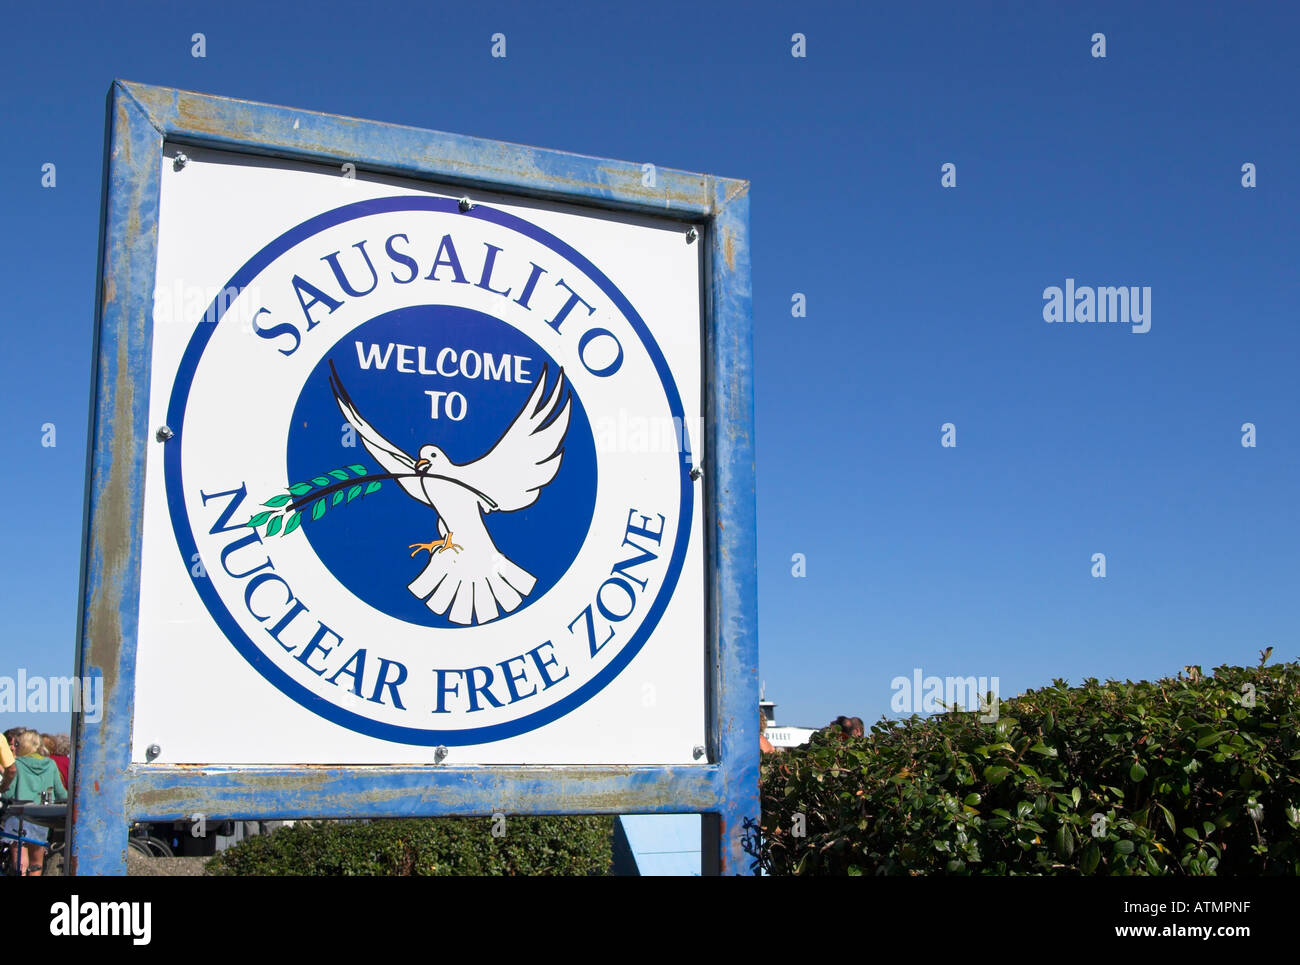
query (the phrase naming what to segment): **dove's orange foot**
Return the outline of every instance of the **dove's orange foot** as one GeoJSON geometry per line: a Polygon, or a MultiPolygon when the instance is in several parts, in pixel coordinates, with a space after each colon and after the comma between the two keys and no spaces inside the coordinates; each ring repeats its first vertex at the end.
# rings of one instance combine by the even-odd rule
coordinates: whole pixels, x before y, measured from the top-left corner
{"type": "Polygon", "coordinates": [[[408,548],[412,549],[411,557],[416,556],[421,551],[428,551],[431,556],[436,553],[446,550],[454,550],[459,553],[463,548],[459,545],[452,542],[452,535],[449,531],[442,540],[426,543],[409,544],[408,548]]]}

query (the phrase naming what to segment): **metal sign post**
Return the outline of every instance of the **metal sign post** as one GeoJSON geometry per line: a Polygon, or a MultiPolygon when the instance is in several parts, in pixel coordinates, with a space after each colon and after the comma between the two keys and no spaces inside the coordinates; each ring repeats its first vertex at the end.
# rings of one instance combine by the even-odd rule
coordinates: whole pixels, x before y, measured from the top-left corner
{"type": "Polygon", "coordinates": [[[117,81],[110,94],[79,637],[79,674],[103,676],[103,715],[77,720],[70,871],[123,874],[130,821],[701,812],[705,873],[749,873],[758,809],[756,570],[747,182],[117,81]]]}

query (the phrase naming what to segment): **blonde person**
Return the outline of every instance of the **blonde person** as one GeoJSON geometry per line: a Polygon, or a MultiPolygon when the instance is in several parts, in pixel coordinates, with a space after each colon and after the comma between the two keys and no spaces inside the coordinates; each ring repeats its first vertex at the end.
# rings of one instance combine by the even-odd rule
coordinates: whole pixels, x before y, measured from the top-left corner
{"type": "MultiPolygon", "coordinates": [[[[15,741],[17,776],[4,792],[6,799],[42,804],[42,796],[51,792],[55,801],[67,801],[67,792],[54,760],[39,755],[42,749],[41,735],[33,730],[25,730],[18,735],[15,741]]],[[[39,876],[42,870],[46,848],[42,845],[14,842],[11,846],[11,855],[19,874],[39,876]]],[[[23,838],[48,841],[49,828],[23,821],[16,815],[5,819],[4,829],[7,833],[18,834],[21,821],[23,838]]]]}
{"type": "Polygon", "coordinates": [[[4,793],[16,776],[17,770],[15,758],[9,740],[0,740],[0,770],[4,774],[0,779],[0,794],[4,793]]]}

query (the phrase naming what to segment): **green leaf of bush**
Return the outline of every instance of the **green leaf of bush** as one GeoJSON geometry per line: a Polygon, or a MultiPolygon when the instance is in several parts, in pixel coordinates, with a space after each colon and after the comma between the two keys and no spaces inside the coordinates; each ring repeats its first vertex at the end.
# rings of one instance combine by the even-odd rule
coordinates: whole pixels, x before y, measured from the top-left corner
{"type": "Polygon", "coordinates": [[[1059,680],[1001,703],[1004,716],[1019,723],[999,731],[961,713],[878,721],[863,739],[847,742],[817,733],[806,746],[762,757],[762,861],[772,874],[843,875],[852,864],[869,876],[947,874],[1300,875],[1300,839],[1288,822],[1287,806],[1300,806],[1300,752],[1295,741],[1300,713],[1300,662],[1262,668],[1221,667],[1195,680],[1179,677],[1150,682],[1086,682],[1077,688],[1059,680]],[[1245,715],[1236,716],[1244,684],[1267,696],[1245,715]],[[807,837],[794,838],[789,832],[795,811],[807,816],[807,837]],[[1102,838],[1093,836],[1096,813],[1107,815],[1102,838]],[[1247,815],[1254,805],[1262,808],[1257,822],[1247,815]],[[1042,753],[1041,745],[1058,749],[1055,757],[1042,753]]]}
{"type": "Polygon", "coordinates": [[[1171,833],[1176,833],[1175,819],[1169,809],[1163,805],[1157,803],[1157,806],[1162,813],[1165,819],[1165,821],[1171,833]]]}
{"type": "Polygon", "coordinates": [[[1073,856],[1075,849],[1075,843],[1073,834],[1068,825],[1063,823],[1057,827],[1054,837],[1054,846],[1059,857],[1067,860],[1073,856]]]}
{"type": "Polygon", "coordinates": [[[1096,870],[1100,862],[1101,854],[1099,847],[1094,841],[1085,848],[1081,862],[1080,869],[1084,874],[1090,875],[1096,870]]]}
{"type": "Polygon", "coordinates": [[[610,816],[560,817],[519,817],[512,817],[506,838],[491,837],[491,818],[396,819],[356,823],[329,821],[300,822],[268,834],[246,838],[207,862],[208,874],[227,876],[417,876],[558,875],[585,876],[610,874],[613,856],[613,820],[610,816]]]}

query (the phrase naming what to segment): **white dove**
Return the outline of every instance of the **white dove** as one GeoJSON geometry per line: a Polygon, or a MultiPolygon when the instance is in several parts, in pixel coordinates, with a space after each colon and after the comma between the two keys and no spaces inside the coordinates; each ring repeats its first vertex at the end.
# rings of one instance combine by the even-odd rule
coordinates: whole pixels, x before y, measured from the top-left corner
{"type": "Polygon", "coordinates": [[[559,471],[571,411],[562,368],[549,395],[545,395],[546,367],[542,370],[529,397],[510,426],[484,456],[464,464],[453,463],[439,447],[425,444],[414,458],[381,435],[360,414],[331,363],[330,384],[340,410],[384,471],[392,475],[407,494],[436,511],[441,540],[410,545],[413,557],[423,550],[431,553],[426,567],[408,586],[433,611],[460,625],[482,624],[515,610],[536,584],[535,577],[499,552],[485,525],[483,514],[521,510],[533,504],[559,471]]]}

